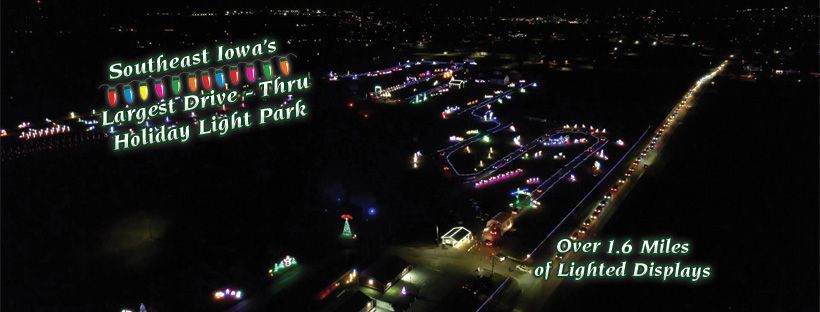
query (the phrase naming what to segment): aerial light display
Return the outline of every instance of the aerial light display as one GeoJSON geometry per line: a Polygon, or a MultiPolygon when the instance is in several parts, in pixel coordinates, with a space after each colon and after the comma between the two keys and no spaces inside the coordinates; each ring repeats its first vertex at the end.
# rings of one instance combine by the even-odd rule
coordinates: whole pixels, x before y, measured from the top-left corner
{"type": "Polygon", "coordinates": [[[341,236],[342,238],[351,239],[355,239],[356,235],[353,233],[349,224],[349,220],[354,218],[350,215],[348,214],[345,214],[341,215],[341,218],[345,220],[344,223],[343,232],[342,230],[341,236]]]}
{"type": "Polygon", "coordinates": [[[219,290],[215,291],[213,295],[214,299],[219,301],[226,300],[241,300],[243,295],[241,290],[227,288],[219,290]]]}
{"type": "Polygon", "coordinates": [[[418,104],[427,101],[428,99],[427,93],[424,93],[420,94],[416,94],[410,102],[412,104],[418,104]]]}
{"type": "Polygon", "coordinates": [[[358,274],[357,270],[354,268],[348,275],[346,281],[348,284],[353,282],[357,278],[357,274],[358,274]]]}
{"type": "Polygon", "coordinates": [[[538,206],[538,202],[533,199],[531,193],[527,188],[522,189],[518,188],[510,194],[515,197],[514,202],[510,204],[510,206],[519,210],[522,210],[526,208],[535,208],[538,206]]]}
{"type": "Polygon", "coordinates": [[[597,157],[604,160],[608,160],[608,156],[606,156],[603,149],[601,149],[597,154],[596,152],[596,157],[597,157]]]}
{"type": "Polygon", "coordinates": [[[506,180],[519,175],[525,171],[519,168],[514,170],[513,170],[493,176],[479,181],[473,184],[475,188],[480,188],[492,184],[506,180]]]}
{"type": "Polygon", "coordinates": [[[270,276],[274,276],[275,274],[293,266],[297,265],[297,263],[296,259],[288,255],[286,255],[283,259],[277,262],[270,268],[268,272],[270,276]]]}
{"type": "Polygon", "coordinates": [[[495,118],[494,114],[491,110],[487,110],[484,114],[483,119],[485,121],[490,121],[495,120],[495,118]]]}
{"type": "Polygon", "coordinates": [[[412,166],[415,170],[416,169],[419,167],[420,159],[421,155],[422,157],[422,153],[419,151],[418,151],[414,153],[412,157],[412,166]]]}

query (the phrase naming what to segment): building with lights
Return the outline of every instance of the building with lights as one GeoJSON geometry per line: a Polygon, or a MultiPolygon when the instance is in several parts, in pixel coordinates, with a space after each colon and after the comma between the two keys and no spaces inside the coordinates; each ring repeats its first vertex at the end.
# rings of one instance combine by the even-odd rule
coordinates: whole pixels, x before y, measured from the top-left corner
{"type": "Polygon", "coordinates": [[[459,80],[452,78],[449,83],[449,87],[454,88],[460,89],[464,87],[465,83],[465,80],[459,80]]]}
{"type": "Polygon", "coordinates": [[[459,247],[473,240],[472,232],[467,229],[463,227],[454,227],[443,235],[441,238],[442,244],[453,247],[459,247]]]}

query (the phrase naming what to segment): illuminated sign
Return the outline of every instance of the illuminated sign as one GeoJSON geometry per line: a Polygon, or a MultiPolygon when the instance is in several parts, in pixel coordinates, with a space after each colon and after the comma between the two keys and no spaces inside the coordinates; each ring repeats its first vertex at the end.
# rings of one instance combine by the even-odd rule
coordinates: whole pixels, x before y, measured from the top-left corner
{"type": "Polygon", "coordinates": [[[203,48],[190,53],[173,56],[162,53],[141,60],[130,62],[114,62],[108,68],[108,84],[102,86],[108,107],[95,114],[112,139],[112,146],[115,151],[129,150],[166,143],[185,143],[196,137],[216,137],[255,127],[287,122],[293,120],[306,119],[309,113],[308,104],[297,95],[312,88],[310,74],[296,74],[291,63],[292,54],[274,55],[278,50],[275,40],[261,39],[248,44],[216,45],[213,49],[203,48]]]}

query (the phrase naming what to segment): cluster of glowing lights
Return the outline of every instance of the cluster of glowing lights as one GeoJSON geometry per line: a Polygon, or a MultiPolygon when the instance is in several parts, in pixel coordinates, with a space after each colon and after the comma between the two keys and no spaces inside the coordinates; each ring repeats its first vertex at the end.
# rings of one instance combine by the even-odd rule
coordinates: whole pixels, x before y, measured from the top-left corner
{"type": "Polygon", "coordinates": [[[618,146],[624,146],[625,144],[625,142],[623,140],[619,139],[614,143],[618,146]]]}
{"type": "Polygon", "coordinates": [[[570,174],[568,178],[569,181],[572,182],[576,182],[577,180],[576,176],[574,174],[570,174]]]}
{"type": "Polygon", "coordinates": [[[465,132],[468,135],[475,135],[479,133],[479,130],[475,129],[472,129],[465,132]]]}
{"type": "Polygon", "coordinates": [[[601,165],[599,161],[595,161],[593,164],[593,168],[592,166],[593,171],[597,172],[601,170],[601,165]]]}
{"type": "Polygon", "coordinates": [[[270,276],[274,276],[273,275],[286,269],[296,265],[297,263],[296,259],[288,255],[286,255],[283,259],[278,262],[274,263],[273,267],[270,268],[268,272],[270,276]]]}
{"type": "Polygon", "coordinates": [[[445,108],[445,109],[441,114],[442,118],[446,120],[447,116],[460,110],[460,107],[456,106],[449,106],[445,108]]]}
{"type": "Polygon", "coordinates": [[[356,269],[354,268],[347,276],[345,282],[345,283],[349,284],[355,282],[358,276],[358,273],[356,269]]]}
{"type": "Polygon", "coordinates": [[[513,144],[516,146],[520,147],[522,146],[521,141],[521,137],[520,135],[513,138],[513,144]]]}
{"type": "Polygon", "coordinates": [[[551,146],[558,145],[565,145],[570,143],[570,139],[569,135],[564,135],[566,136],[551,137],[546,144],[551,146]]]}
{"type": "Polygon", "coordinates": [[[608,160],[608,156],[606,156],[603,149],[600,150],[600,151],[595,154],[597,158],[599,158],[603,160],[608,160]]]}
{"type": "Polygon", "coordinates": [[[506,180],[519,175],[525,171],[519,168],[514,170],[513,170],[500,174],[484,179],[474,183],[474,188],[479,188],[499,182],[506,180]]]}
{"type": "Polygon", "coordinates": [[[214,299],[217,300],[238,300],[242,299],[242,291],[240,290],[226,288],[224,289],[215,291],[213,295],[214,299]]]}
{"type": "Polygon", "coordinates": [[[419,151],[418,151],[414,153],[412,157],[412,167],[415,169],[419,168],[420,159],[422,155],[423,154],[419,151]]]}
{"type": "Polygon", "coordinates": [[[409,102],[412,104],[419,104],[424,102],[428,100],[428,96],[427,93],[422,93],[414,96],[412,100],[409,102]]]}
{"type": "Polygon", "coordinates": [[[494,114],[495,113],[490,110],[488,110],[484,113],[483,118],[483,120],[486,122],[492,121],[496,120],[496,118],[494,114]]]}
{"type": "Polygon", "coordinates": [[[464,141],[464,138],[459,136],[450,136],[449,139],[450,142],[459,142],[464,141]]]}
{"type": "MultiPolygon", "coordinates": [[[[576,130],[581,129],[585,129],[588,127],[584,124],[581,124],[580,128],[577,123],[571,126],[569,124],[565,124],[563,127],[563,129],[569,129],[576,130]]],[[[590,130],[593,129],[592,125],[591,127],[590,125],[590,130]]]]}
{"type": "Polygon", "coordinates": [[[510,207],[515,208],[520,210],[526,208],[536,208],[541,205],[539,202],[533,199],[532,194],[529,190],[525,188],[524,189],[518,188],[509,195],[515,197],[515,201],[509,204],[510,207]]]}
{"type": "Polygon", "coordinates": [[[564,152],[560,152],[552,157],[554,158],[552,159],[558,160],[562,160],[566,158],[566,155],[562,153],[564,152]]]}
{"type": "Polygon", "coordinates": [[[531,177],[526,179],[526,184],[527,184],[531,185],[540,183],[540,181],[541,181],[539,177],[531,177]]]}
{"type": "Polygon", "coordinates": [[[490,143],[491,141],[490,137],[487,135],[486,135],[482,137],[482,141],[486,143],[490,143]]]}
{"type": "Polygon", "coordinates": [[[26,131],[21,132],[18,137],[21,139],[26,140],[45,137],[65,133],[72,131],[69,126],[52,123],[51,127],[38,129],[30,128],[26,128],[26,131]]]}

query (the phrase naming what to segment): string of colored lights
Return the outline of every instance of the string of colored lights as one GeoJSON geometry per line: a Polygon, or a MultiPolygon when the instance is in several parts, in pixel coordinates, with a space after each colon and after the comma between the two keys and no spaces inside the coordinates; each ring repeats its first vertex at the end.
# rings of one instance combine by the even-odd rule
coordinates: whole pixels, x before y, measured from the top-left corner
{"type": "Polygon", "coordinates": [[[116,107],[120,101],[120,93],[126,104],[133,104],[135,101],[134,97],[133,84],[137,83],[139,97],[142,102],[147,102],[151,98],[149,92],[149,85],[153,85],[154,100],[162,100],[167,96],[166,83],[170,83],[172,95],[177,96],[183,92],[182,81],[187,81],[187,89],[190,94],[199,90],[201,80],[201,88],[207,91],[214,87],[225,89],[230,86],[237,86],[242,80],[239,67],[243,68],[245,82],[252,83],[258,79],[257,67],[261,67],[264,78],[271,79],[275,77],[272,61],[278,58],[279,73],[283,76],[288,77],[293,69],[287,55],[277,56],[270,59],[253,61],[199,70],[191,72],[184,72],[173,75],[166,75],[161,77],[149,78],[143,81],[132,81],[111,86],[107,84],[106,97],[109,107],[116,107]],[[214,84],[211,77],[211,71],[217,82],[214,84]],[[227,67],[228,79],[225,79],[225,69],[227,67]]]}

